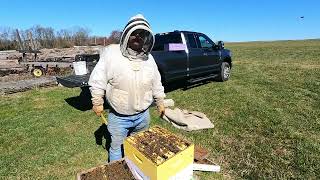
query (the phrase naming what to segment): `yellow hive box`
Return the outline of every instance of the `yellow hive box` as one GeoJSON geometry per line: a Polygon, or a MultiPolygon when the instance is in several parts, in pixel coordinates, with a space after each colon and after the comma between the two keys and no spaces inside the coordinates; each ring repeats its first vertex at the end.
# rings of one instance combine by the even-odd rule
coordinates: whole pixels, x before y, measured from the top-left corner
{"type": "Polygon", "coordinates": [[[155,126],[147,130],[134,135],[127,138],[124,142],[124,147],[125,159],[132,172],[142,179],[160,180],[171,179],[191,179],[193,174],[194,148],[194,144],[191,143],[177,136],[165,129],[157,126],[155,126]]]}

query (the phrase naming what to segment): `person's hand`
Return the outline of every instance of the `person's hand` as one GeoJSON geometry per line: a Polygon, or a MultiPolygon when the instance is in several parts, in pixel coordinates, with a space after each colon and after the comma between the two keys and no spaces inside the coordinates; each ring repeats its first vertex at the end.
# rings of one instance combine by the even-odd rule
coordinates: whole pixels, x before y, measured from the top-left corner
{"type": "Polygon", "coordinates": [[[96,115],[100,117],[102,113],[104,110],[104,109],[103,105],[97,105],[99,106],[95,105],[94,105],[92,109],[96,114],[96,115]]]}
{"type": "Polygon", "coordinates": [[[157,108],[160,115],[160,117],[164,117],[163,116],[165,112],[165,107],[163,103],[162,103],[158,105],[157,108]]]}

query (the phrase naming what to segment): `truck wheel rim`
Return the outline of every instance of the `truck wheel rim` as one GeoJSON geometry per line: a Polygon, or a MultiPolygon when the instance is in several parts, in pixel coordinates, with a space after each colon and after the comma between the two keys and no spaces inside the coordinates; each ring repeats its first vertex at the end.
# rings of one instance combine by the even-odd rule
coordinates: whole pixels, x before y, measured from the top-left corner
{"type": "Polygon", "coordinates": [[[226,67],[225,65],[224,70],[224,78],[227,79],[229,78],[230,74],[230,67],[226,67]]]}
{"type": "Polygon", "coordinates": [[[39,69],[35,69],[33,72],[34,76],[39,77],[42,75],[42,71],[39,69]]]}

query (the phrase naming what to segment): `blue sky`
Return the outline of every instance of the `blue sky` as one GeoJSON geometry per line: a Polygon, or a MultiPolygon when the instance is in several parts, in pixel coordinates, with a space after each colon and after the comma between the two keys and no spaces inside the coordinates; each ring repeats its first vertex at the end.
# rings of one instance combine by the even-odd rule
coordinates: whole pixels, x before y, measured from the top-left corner
{"type": "Polygon", "coordinates": [[[32,0],[25,1],[21,0],[2,0],[0,4],[0,27],[9,27],[22,29],[26,29],[35,25],[50,26],[57,30],[77,26],[86,27],[91,30],[91,35],[101,35],[108,36],[112,30],[122,30],[124,26],[130,17],[138,13],[142,14],[147,18],[151,25],[154,32],[166,32],[174,30],[187,30],[204,32],[215,41],[219,40],[230,41],[284,40],[289,39],[305,39],[320,38],[320,0],[234,0],[180,1],[170,0],[154,1],[140,0],[114,1],[92,0],[88,1],[82,0],[52,0],[48,1],[32,0]]]}

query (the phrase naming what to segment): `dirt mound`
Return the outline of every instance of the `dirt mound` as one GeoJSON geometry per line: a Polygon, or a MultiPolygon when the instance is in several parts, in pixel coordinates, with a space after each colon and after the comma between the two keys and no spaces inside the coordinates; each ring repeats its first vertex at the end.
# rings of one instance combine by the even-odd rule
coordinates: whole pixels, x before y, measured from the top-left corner
{"type": "MultiPolygon", "coordinates": [[[[74,57],[79,54],[98,54],[100,50],[104,46],[75,46],[71,48],[66,48],[58,49],[60,48],[49,49],[43,48],[45,49],[40,49],[40,53],[38,53],[36,57],[36,61],[51,61],[55,62],[60,61],[66,61],[70,62],[74,61],[74,57]]],[[[21,59],[22,55],[23,54],[18,51],[12,50],[8,51],[0,51],[0,61],[3,60],[16,60],[21,59]]],[[[35,55],[31,53],[27,53],[26,52],[25,57],[27,61],[34,61],[35,59],[35,55]]]]}
{"type": "Polygon", "coordinates": [[[113,179],[129,180],[134,180],[134,178],[129,168],[124,160],[122,159],[123,160],[116,161],[108,164],[93,168],[82,173],[78,175],[78,180],[98,180],[96,179],[103,180],[113,179]]]}
{"type": "Polygon", "coordinates": [[[47,77],[37,78],[21,80],[17,81],[1,82],[0,83],[0,94],[8,94],[25,91],[36,87],[40,87],[53,86],[57,84],[56,79],[55,77],[51,76],[47,77]]]}

